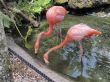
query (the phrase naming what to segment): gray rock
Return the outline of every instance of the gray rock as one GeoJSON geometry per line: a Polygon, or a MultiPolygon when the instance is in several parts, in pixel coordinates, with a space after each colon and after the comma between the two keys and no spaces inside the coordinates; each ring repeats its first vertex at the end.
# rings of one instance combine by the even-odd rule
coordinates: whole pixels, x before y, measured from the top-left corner
{"type": "Polygon", "coordinates": [[[91,7],[104,4],[110,4],[110,0],[69,0],[68,4],[69,4],[70,7],[75,8],[83,8],[86,7],[84,8],[91,7]]]}
{"type": "Polygon", "coordinates": [[[2,20],[1,18],[0,25],[0,82],[13,82],[12,79],[11,74],[10,70],[11,72],[10,68],[10,64],[9,57],[8,53],[9,55],[8,50],[6,40],[4,29],[2,20]]]}

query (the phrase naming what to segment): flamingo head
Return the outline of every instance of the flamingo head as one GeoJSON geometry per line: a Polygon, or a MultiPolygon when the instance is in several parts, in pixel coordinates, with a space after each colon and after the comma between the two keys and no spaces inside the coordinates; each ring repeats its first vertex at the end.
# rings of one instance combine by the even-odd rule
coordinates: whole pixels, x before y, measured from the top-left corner
{"type": "Polygon", "coordinates": [[[44,55],[44,60],[47,65],[49,64],[48,58],[48,54],[46,52],[44,55]]]}
{"type": "Polygon", "coordinates": [[[102,34],[103,33],[94,29],[93,29],[89,32],[88,37],[89,37],[93,35],[97,35],[98,36],[102,34]]]}
{"type": "Polygon", "coordinates": [[[60,6],[56,6],[56,9],[55,13],[58,14],[65,16],[67,13],[68,15],[69,10],[68,12],[64,7],[60,6]]]}
{"type": "Polygon", "coordinates": [[[39,48],[37,44],[35,44],[34,47],[34,53],[37,54],[38,52],[38,48],[39,48]]]}

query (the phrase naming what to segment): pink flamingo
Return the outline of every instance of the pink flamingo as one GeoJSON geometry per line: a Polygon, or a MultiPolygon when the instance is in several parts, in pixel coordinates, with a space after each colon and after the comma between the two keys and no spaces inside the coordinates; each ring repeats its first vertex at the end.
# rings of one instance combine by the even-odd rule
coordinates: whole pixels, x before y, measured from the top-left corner
{"type": "Polygon", "coordinates": [[[79,24],[73,26],[69,29],[65,38],[63,42],[62,42],[58,45],[54,47],[49,49],[44,55],[44,60],[46,64],[49,64],[48,58],[48,54],[53,51],[62,47],[68,43],[69,42],[74,40],[78,41],[80,48],[80,58],[82,59],[83,52],[82,39],[86,37],[89,37],[93,35],[99,35],[102,33],[92,28],[85,24],[81,24],[83,23],[79,24]]]}
{"type": "Polygon", "coordinates": [[[36,55],[38,52],[40,41],[41,37],[43,36],[47,36],[51,35],[52,31],[53,33],[53,28],[54,24],[56,24],[60,22],[64,19],[64,17],[68,12],[66,9],[61,6],[54,6],[52,7],[47,11],[46,16],[49,26],[49,28],[47,32],[40,32],[37,37],[37,39],[34,46],[35,52],[36,55]]]}

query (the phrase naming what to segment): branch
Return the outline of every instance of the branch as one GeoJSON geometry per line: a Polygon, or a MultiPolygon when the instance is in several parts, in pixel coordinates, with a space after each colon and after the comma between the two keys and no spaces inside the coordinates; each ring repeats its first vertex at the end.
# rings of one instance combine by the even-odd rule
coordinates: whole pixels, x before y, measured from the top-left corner
{"type": "Polygon", "coordinates": [[[29,17],[19,10],[15,8],[11,8],[6,6],[6,4],[2,1],[4,0],[0,0],[0,1],[6,10],[9,10],[18,14],[31,23],[34,27],[38,27],[39,25],[39,23],[33,19],[34,18],[29,17]]]}
{"type": "Polygon", "coordinates": [[[8,9],[3,0],[0,0],[1,3],[5,9],[8,9]]]}
{"type": "Polygon", "coordinates": [[[19,10],[17,9],[11,8],[7,8],[10,10],[18,14],[24,18],[31,23],[34,27],[38,27],[39,25],[39,23],[30,17],[29,17],[19,10]]]}

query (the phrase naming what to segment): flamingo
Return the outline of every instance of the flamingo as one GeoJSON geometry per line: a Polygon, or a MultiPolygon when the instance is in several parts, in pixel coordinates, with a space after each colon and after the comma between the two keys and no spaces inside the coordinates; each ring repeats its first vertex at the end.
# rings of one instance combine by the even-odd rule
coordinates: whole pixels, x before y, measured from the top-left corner
{"type": "Polygon", "coordinates": [[[48,54],[53,51],[55,51],[55,50],[60,48],[67,44],[69,42],[74,41],[72,40],[78,41],[80,48],[80,60],[82,58],[83,52],[82,39],[88,37],[90,37],[94,35],[100,35],[101,33],[101,32],[94,29],[85,24],[81,23],[82,24],[73,25],[75,26],[70,27],[65,38],[63,42],[62,42],[58,45],[54,47],[49,49],[44,55],[44,60],[46,64],[49,64],[48,58],[48,54]]]}
{"type": "Polygon", "coordinates": [[[41,37],[44,36],[48,36],[52,34],[53,30],[53,26],[58,23],[62,21],[63,20],[65,16],[68,12],[66,9],[61,6],[54,6],[50,8],[49,9],[46,13],[46,17],[49,25],[48,30],[47,32],[40,32],[37,37],[34,47],[35,51],[35,54],[39,53],[38,52],[40,41],[41,37]]]}

